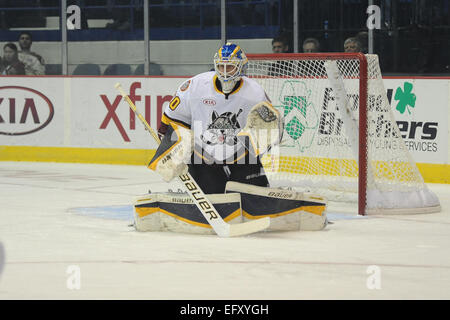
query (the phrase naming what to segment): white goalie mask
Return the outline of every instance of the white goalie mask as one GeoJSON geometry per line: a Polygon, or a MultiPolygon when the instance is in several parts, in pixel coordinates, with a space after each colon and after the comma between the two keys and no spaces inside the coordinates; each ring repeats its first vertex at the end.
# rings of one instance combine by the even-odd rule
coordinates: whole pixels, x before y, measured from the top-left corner
{"type": "Polygon", "coordinates": [[[244,75],[248,62],[248,60],[245,54],[239,46],[231,43],[227,43],[219,49],[214,58],[214,65],[216,74],[222,86],[222,91],[227,94],[231,92],[236,84],[241,78],[242,75],[244,75]]]}

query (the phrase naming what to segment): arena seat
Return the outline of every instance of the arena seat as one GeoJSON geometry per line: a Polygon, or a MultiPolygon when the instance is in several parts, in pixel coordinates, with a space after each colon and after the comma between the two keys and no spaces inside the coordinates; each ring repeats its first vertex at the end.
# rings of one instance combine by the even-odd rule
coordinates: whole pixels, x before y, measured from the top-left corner
{"type": "MultiPolygon", "coordinates": [[[[151,62],[149,67],[149,75],[163,75],[162,69],[161,69],[160,65],[151,62]]],[[[134,73],[134,75],[144,75],[144,64],[139,64],[134,73]]]]}
{"type": "Polygon", "coordinates": [[[131,69],[130,65],[126,64],[110,64],[112,65],[108,65],[103,74],[104,75],[132,75],[131,69]]]}
{"type": "Polygon", "coordinates": [[[88,63],[86,64],[81,64],[76,67],[72,74],[75,75],[101,75],[101,71],[99,65],[95,64],[88,63]]]}
{"type": "Polygon", "coordinates": [[[45,74],[48,75],[61,75],[62,73],[62,65],[60,64],[46,64],[45,67],[45,74]]]}

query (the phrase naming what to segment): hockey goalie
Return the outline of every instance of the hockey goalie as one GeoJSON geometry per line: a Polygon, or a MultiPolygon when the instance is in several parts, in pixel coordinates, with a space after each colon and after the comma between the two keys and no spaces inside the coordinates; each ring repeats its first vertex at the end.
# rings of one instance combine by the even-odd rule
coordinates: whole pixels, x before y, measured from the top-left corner
{"type": "MultiPolygon", "coordinates": [[[[245,76],[245,72],[248,61],[242,49],[235,44],[228,43],[219,49],[214,58],[214,71],[202,73],[187,80],[178,88],[174,97],[164,111],[158,133],[162,140],[148,167],[156,172],[168,183],[183,173],[189,172],[225,221],[231,224],[266,217],[271,217],[270,230],[274,231],[293,230],[322,230],[327,225],[326,210],[326,200],[320,197],[290,190],[271,188],[260,159],[263,154],[277,151],[276,145],[281,141],[283,129],[283,120],[280,114],[272,105],[263,88],[255,81],[245,76]]],[[[152,193],[137,199],[135,206],[135,226],[138,231],[171,231],[204,234],[212,234],[211,228],[187,195],[183,193],[152,193]]]]}

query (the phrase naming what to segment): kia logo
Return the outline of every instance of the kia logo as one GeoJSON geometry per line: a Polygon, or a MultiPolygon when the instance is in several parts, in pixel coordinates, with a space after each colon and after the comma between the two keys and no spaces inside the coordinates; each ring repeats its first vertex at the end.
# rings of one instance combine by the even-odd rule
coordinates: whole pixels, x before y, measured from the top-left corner
{"type": "Polygon", "coordinates": [[[54,115],[54,107],[50,100],[40,92],[30,88],[15,86],[5,86],[0,88],[0,134],[7,135],[24,135],[33,133],[42,129],[50,123],[54,115]]]}
{"type": "Polygon", "coordinates": [[[207,105],[212,106],[216,105],[216,101],[212,99],[204,99],[203,102],[203,104],[207,105]]]}

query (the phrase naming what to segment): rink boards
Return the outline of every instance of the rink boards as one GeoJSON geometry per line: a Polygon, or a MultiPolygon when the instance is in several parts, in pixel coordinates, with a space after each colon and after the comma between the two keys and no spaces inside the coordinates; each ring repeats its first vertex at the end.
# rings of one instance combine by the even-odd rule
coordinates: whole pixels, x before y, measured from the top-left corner
{"type": "MultiPolygon", "coordinates": [[[[152,127],[156,129],[160,122],[162,111],[171,99],[177,87],[187,78],[184,77],[0,77],[0,161],[43,161],[64,162],[130,164],[146,165],[154,153],[156,146],[155,142],[116,91],[114,85],[119,81],[152,127]]],[[[450,183],[449,156],[449,112],[450,80],[445,78],[423,79],[389,78],[383,80],[397,121],[401,121],[406,144],[426,181],[433,182],[450,183]],[[412,84],[412,92],[407,92],[405,88],[406,83],[412,84]],[[414,106],[408,104],[409,98],[416,97],[414,106]]],[[[333,143],[330,139],[321,143],[333,143]]]]}

